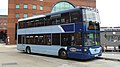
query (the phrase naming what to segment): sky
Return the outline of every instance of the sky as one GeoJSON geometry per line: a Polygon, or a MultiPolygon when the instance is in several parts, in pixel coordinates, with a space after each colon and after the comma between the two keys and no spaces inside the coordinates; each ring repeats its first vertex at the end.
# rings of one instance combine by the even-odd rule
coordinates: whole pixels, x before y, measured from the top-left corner
{"type": "Polygon", "coordinates": [[[108,27],[120,26],[120,0],[96,0],[96,6],[99,11],[101,22],[101,26],[103,27],[107,26],[108,27]]]}
{"type": "MultiPolygon", "coordinates": [[[[120,26],[120,6],[119,8],[120,4],[120,0],[96,0],[96,6],[99,11],[101,22],[101,27],[111,27],[120,26]]],[[[2,0],[0,3],[0,15],[8,15],[8,0],[2,0]]]]}
{"type": "Polygon", "coordinates": [[[3,0],[1,1],[0,2],[0,15],[8,15],[8,0],[3,0]]]}

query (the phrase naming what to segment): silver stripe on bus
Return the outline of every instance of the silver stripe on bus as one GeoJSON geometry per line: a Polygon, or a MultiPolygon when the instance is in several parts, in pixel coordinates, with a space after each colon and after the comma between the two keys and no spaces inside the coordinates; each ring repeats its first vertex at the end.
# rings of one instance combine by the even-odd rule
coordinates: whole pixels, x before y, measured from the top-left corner
{"type": "Polygon", "coordinates": [[[59,24],[58,27],[62,30],[60,31],[65,32],[61,26],[59,24]]]}

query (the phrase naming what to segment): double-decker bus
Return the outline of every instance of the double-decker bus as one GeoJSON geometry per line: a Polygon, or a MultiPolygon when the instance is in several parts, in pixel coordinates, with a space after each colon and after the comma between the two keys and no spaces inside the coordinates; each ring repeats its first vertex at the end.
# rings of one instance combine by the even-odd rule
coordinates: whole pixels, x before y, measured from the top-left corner
{"type": "Polygon", "coordinates": [[[100,28],[99,23],[100,23],[98,11],[96,9],[92,8],[84,7],[79,7],[81,8],[76,8],[63,11],[41,15],[18,20],[17,31],[17,49],[23,51],[24,51],[27,53],[35,53],[51,55],[59,56],[61,58],[65,58],[70,57],[68,58],[85,59],[89,59],[97,57],[102,55],[102,49],[100,45],[100,28]]]}

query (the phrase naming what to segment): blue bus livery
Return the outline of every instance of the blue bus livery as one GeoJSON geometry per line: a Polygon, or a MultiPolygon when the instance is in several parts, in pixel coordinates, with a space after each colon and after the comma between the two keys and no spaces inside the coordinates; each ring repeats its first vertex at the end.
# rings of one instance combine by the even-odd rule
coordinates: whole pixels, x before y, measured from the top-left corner
{"type": "Polygon", "coordinates": [[[17,49],[23,51],[24,51],[27,53],[37,53],[51,55],[59,56],[61,58],[65,58],[70,57],[68,58],[85,59],[90,59],[102,55],[102,49],[100,45],[100,27],[99,25],[100,21],[98,12],[96,9],[92,8],[84,7],[80,7],[82,8],[76,8],[63,11],[41,15],[38,16],[21,19],[18,20],[17,27],[17,49]]]}

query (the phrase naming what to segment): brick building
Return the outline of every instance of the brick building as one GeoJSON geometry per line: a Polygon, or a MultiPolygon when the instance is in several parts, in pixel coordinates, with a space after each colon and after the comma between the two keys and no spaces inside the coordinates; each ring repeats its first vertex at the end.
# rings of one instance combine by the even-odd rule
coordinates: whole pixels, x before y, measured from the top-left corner
{"type": "Polygon", "coordinates": [[[0,15],[0,43],[3,42],[5,42],[7,30],[7,20],[8,16],[6,15],[0,15]]]}
{"type": "MultiPolygon", "coordinates": [[[[96,0],[8,0],[8,26],[7,35],[10,39],[10,43],[8,44],[14,44],[16,43],[15,39],[16,41],[15,33],[16,35],[15,31],[16,27],[15,29],[16,25],[15,25],[18,19],[23,18],[29,17],[42,14],[48,13],[54,10],[57,10],[52,8],[56,5],[57,7],[59,6],[60,8],[60,5],[57,5],[57,3],[64,2],[66,2],[67,5],[69,3],[75,7],[86,6],[92,7],[96,7],[96,0]]],[[[69,7],[71,7],[70,5],[69,7]]],[[[61,8],[63,8],[62,6],[61,8]]],[[[65,3],[64,4],[65,6],[65,3]]],[[[59,11],[59,8],[58,9],[59,11]]]]}

